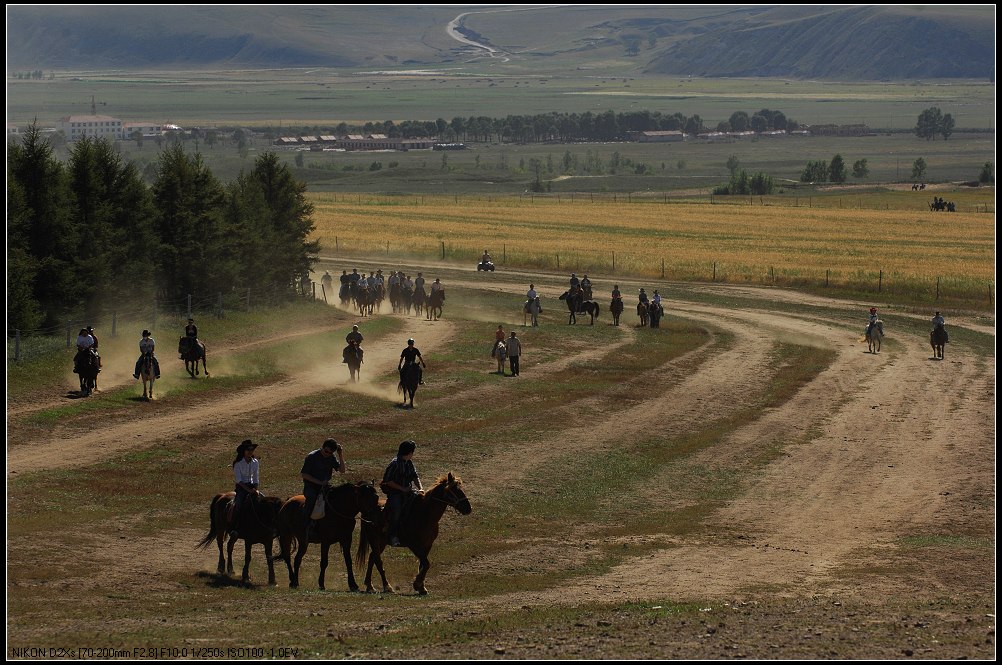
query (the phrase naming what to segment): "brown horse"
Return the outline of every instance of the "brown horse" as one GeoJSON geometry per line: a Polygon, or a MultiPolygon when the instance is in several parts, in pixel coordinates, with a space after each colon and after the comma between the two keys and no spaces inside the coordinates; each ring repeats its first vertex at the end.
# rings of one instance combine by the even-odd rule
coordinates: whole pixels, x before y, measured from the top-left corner
{"type": "Polygon", "coordinates": [[[640,320],[640,327],[644,327],[648,325],[650,308],[649,303],[643,302],[639,302],[637,306],[637,313],[640,320]]]}
{"type": "Polygon", "coordinates": [[[613,325],[618,326],[620,325],[620,316],[624,309],[622,298],[613,298],[610,304],[610,309],[613,319],[613,325]]]}
{"type": "MultiPolygon", "coordinates": [[[[415,495],[409,507],[405,507],[399,528],[399,534],[402,544],[410,549],[419,560],[419,571],[413,582],[413,587],[421,596],[429,593],[424,584],[430,565],[428,557],[439,531],[439,523],[448,506],[456,509],[460,514],[468,515],[473,511],[470,502],[463,490],[461,479],[450,472],[438,478],[430,490],[421,495],[415,495]]],[[[388,542],[389,512],[384,509],[381,521],[373,523],[363,523],[356,555],[356,563],[363,566],[368,550],[368,565],[365,580],[366,592],[374,592],[371,581],[374,566],[379,572],[383,585],[383,592],[394,592],[385,575],[381,555],[388,542]]]]}
{"type": "Polygon", "coordinates": [[[237,539],[243,539],[245,544],[245,559],[242,576],[242,582],[246,583],[250,581],[249,572],[252,545],[259,543],[264,545],[269,574],[268,585],[276,585],[272,549],[277,519],[282,502],[278,497],[248,496],[245,500],[235,524],[231,525],[228,518],[228,509],[231,502],[235,497],[235,492],[231,491],[217,494],[210,503],[210,530],[198,544],[198,548],[205,549],[214,539],[217,543],[219,554],[217,571],[219,575],[233,574],[233,550],[237,539]],[[226,559],[224,562],[223,541],[229,536],[226,559]],[[229,537],[231,530],[236,530],[239,534],[237,538],[229,537]]]}
{"type": "Polygon", "coordinates": [[[442,316],[445,297],[444,289],[438,289],[432,291],[429,296],[426,305],[426,316],[427,320],[437,320],[442,316]]]}
{"type": "Polygon", "coordinates": [[[582,291],[579,289],[572,293],[570,290],[563,293],[559,298],[567,303],[569,314],[569,319],[568,324],[576,324],[576,313],[585,313],[591,315],[591,325],[594,325],[594,320],[600,311],[600,307],[598,303],[590,300],[585,300],[582,291]]]}
{"type": "Polygon", "coordinates": [[[934,352],[934,359],[944,360],[944,355],[945,345],[948,341],[948,335],[944,326],[938,324],[935,329],[930,334],[930,340],[932,348],[934,352]]]}
{"type": "Polygon", "coordinates": [[[878,320],[873,324],[867,326],[865,334],[866,340],[868,344],[868,351],[871,353],[879,353],[881,346],[881,342],[884,335],[882,320],[878,320]]]}
{"type": "Polygon", "coordinates": [[[154,357],[151,351],[143,354],[139,365],[140,377],[143,383],[143,399],[150,401],[154,400],[153,388],[157,375],[155,369],[154,357]]]}
{"type": "Polygon", "coordinates": [[[178,352],[185,363],[186,370],[190,375],[194,379],[199,372],[198,367],[199,360],[201,360],[202,366],[202,370],[207,378],[209,375],[206,365],[206,345],[193,337],[183,336],[179,338],[178,352]]]}
{"type": "Polygon", "coordinates": [[[318,587],[325,590],[325,573],[329,559],[329,549],[334,542],[340,544],[346,565],[348,584],[351,591],[358,591],[358,586],[354,577],[350,551],[356,516],[360,514],[363,521],[379,519],[379,498],[373,484],[365,482],[356,482],[329,488],[318,500],[325,500],[325,515],[317,524],[316,532],[311,539],[307,537],[308,519],[304,513],[305,495],[295,495],[282,504],[277,522],[279,531],[280,555],[288,566],[291,588],[299,587],[299,574],[301,563],[310,542],[319,542],[321,554],[318,587]],[[292,561],[292,551],[296,549],[295,562],[292,561]]]}

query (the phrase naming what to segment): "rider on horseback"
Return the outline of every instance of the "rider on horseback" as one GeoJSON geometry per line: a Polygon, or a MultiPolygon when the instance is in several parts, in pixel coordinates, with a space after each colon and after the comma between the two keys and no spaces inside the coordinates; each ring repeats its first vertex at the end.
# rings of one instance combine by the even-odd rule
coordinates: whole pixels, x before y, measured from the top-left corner
{"type": "Polygon", "coordinates": [[[619,289],[618,283],[617,285],[614,285],[614,287],[612,291],[612,297],[614,300],[617,299],[622,299],[622,295],[619,289]]]}
{"type": "Polygon", "coordinates": [[[412,440],[406,440],[399,445],[397,454],[385,469],[383,479],[380,485],[382,489],[387,496],[386,509],[390,512],[391,518],[389,529],[389,546],[402,546],[398,536],[400,519],[406,498],[414,493],[423,493],[423,489],[420,479],[412,461],[413,456],[416,449],[416,443],[412,440]]]}
{"type": "Polygon", "coordinates": [[[312,517],[314,506],[335,471],[343,475],[346,471],[343,454],[343,447],[332,438],[325,440],[321,448],[311,452],[305,457],[301,472],[301,476],[304,482],[303,491],[305,498],[303,510],[307,523],[312,528],[314,524],[312,517]]]}
{"type": "Polygon", "coordinates": [[[930,339],[932,340],[934,335],[938,329],[943,329],[944,342],[948,342],[949,340],[945,327],[945,320],[940,311],[936,311],[935,315],[932,319],[933,329],[930,334],[930,339]]]}
{"type": "Polygon", "coordinates": [[[400,373],[402,382],[404,371],[411,365],[418,365],[418,360],[420,362],[417,368],[418,374],[419,385],[424,385],[421,367],[427,368],[420,351],[414,346],[415,340],[411,338],[407,340],[407,347],[402,351],[398,365],[398,370],[400,373]]]}
{"type": "Polygon", "coordinates": [[[642,304],[649,304],[648,297],[644,288],[640,288],[639,295],[639,302],[642,304]]]}
{"type": "Polygon", "coordinates": [[[154,376],[156,379],[160,379],[160,369],[158,360],[155,355],[155,340],[153,339],[149,330],[142,330],[142,338],[139,344],[141,354],[135,365],[134,378],[139,380],[143,358],[148,354],[152,357],[154,376]]]}
{"type": "Polygon", "coordinates": [[[872,331],[874,326],[877,324],[878,320],[877,307],[871,307],[869,311],[869,317],[868,324],[866,328],[866,334],[869,335],[872,331]]]}
{"type": "Polygon", "coordinates": [[[363,351],[360,346],[364,338],[360,332],[358,325],[353,325],[352,330],[345,337],[347,345],[343,351],[343,362],[348,363],[348,355],[353,347],[357,347],[358,349],[359,362],[361,362],[363,351]]]}
{"type": "Polygon", "coordinates": [[[231,528],[230,534],[231,540],[239,537],[237,529],[241,507],[247,496],[257,496],[259,481],[259,461],[254,454],[254,449],[258,446],[248,439],[242,442],[236,449],[236,458],[232,464],[235,481],[235,491],[236,495],[232,504],[228,521],[231,528]]]}
{"type": "MultiPolygon", "coordinates": [[[[198,334],[198,330],[193,318],[189,318],[185,330],[185,337],[189,339],[189,349],[197,349],[198,342],[197,338],[198,334]]],[[[184,355],[179,353],[179,359],[184,360],[184,355]]]]}
{"type": "Polygon", "coordinates": [[[586,273],[580,281],[580,286],[583,293],[583,297],[587,300],[591,300],[592,296],[592,287],[591,282],[586,273]]]}

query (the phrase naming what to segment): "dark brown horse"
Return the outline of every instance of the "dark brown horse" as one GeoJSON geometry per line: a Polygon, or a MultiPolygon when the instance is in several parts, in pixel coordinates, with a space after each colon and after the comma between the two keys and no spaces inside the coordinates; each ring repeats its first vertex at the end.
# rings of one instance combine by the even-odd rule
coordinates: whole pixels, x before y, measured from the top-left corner
{"type": "Polygon", "coordinates": [[[202,369],[207,378],[209,375],[206,365],[206,346],[200,341],[194,338],[186,336],[182,336],[179,340],[178,351],[185,363],[186,370],[193,379],[199,373],[198,364],[201,359],[202,369]]]}
{"type": "Polygon", "coordinates": [[[593,325],[595,317],[600,313],[600,307],[598,303],[590,300],[584,300],[583,294],[581,290],[576,290],[574,293],[567,291],[562,294],[559,299],[566,301],[569,311],[569,319],[568,324],[576,324],[576,313],[585,313],[591,315],[591,325],[593,325]]]}
{"type": "Polygon", "coordinates": [[[363,361],[363,351],[357,344],[353,342],[343,349],[343,362],[347,364],[349,369],[351,380],[353,382],[358,382],[360,377],[360,366],[363,361]]]}
{"type": "Polygon", "coordinates": [[[338,543],[341,547],[346,566],[349,589],[358,592],[358,586],[354,577],[350,551],[356,516],[361,515],[362,520],[379,520],[378,494],[372,483],[356,482],[330,488],[318,501],[325,500],[325,515],[318,523],[312,538],[307,538],[308,519],[303,510],[305,495],[294,495],[283,504],[277,521],[281,556],[288,568],[291,588],[299,587],[299,574],[301,563],[310,542],[319,543],[321,555],[318,587],[325,590],[325,572],[328,565],[331,544],[338,543]],[[296,550],[294,563],[291,555],[296,550]]]}
{"type": "Polygon", "coordinates": [[[613,325],[618,326],[619,324],[621,314],[624,309],[622,298],[613,298],[610,304],[610,309],[613,319],[613,325]]]}
{"type": "Polygon", "coordinates": [[[402,407],[408,406],[408,398],[410,408],[414,408],[414,397],[422,379],[422,373],[418,362],[406,364],[400,371],[400,381],[398,385],[398,392],[402,392],[403,397],[402,407]]]}
{"type": "Polygon", "coordinates": [[[220,575],[233,574],[233,551],[237,538],[245,541],[245,558],[242,579],[245,583],[250,581],[249,572],[252,544],[263,543],[267,560],[269,575],[268,585],[275,585],[274,560],[272,549],[277,519],[282,502],[278,497],[248,496],[245,500],[235,524],[230,524],[228,518],[228,508],[236,493],[231,491],[217,494],[210,503],[210,530],[198,544],[198,548],[205,549],[214,539],[217,543],[219,554],[217,571],[220,575]],[[226,561],[224,561],[223,542],[229,536],[226,561]],[[238,531],[238,538],[229,537],[232,530],[238,531]]]}
{"type": "Polygon", "coordinates": [[[100,362],[98,354],[94,348],[79,350],[74,359],[74,372],[78,374],[80,386],[79,394],[82,396],[88,396],[97,389],[97,378],[100,371],[100,362]]]}
{"type": "Polygon", "coordinates": [[[941,325],[937,325],[934,330],[930,333],[930,340],[932,348],[934,352],[934,358],[941,360],[944,358],[945,345],[948,341],[948,336],[945,327],[941,325]]]}
{"type": "Polygon", "coordinates": [[[644,327],[647,326],[650,318],[649,314],[650,308],[649,303],[645,302],[638,302],[637,309],[637,313],[640,320],[640,327],[644,327]]]}
{"type": "MultiPolygon", "coordinates": [[[[419,571],[413,582],[413,589],[422,595],[429,593],[424,583],[430,566],[428,556],[438,535],[440,521],[447,508],[451,507],[461,514],[468,515],[472,512],[472,507],[462,487],[462,480],[451,472],[438,478],[433,487],[422,495],[415,495],[409,507],[405,507],[399,527],[399,536],[403,545],[410,549],[419,560],[419,571]]],[[[388,543],[389,512],[384,509],[381,521],[374,523],[363,523],[358,547],[356,553],[356,563],[360,566],[364,564],[368,553],[368,565],[365,580],[366,592],[374,592],[371,582],[373,567],[377,569],[382,580],[384,592],[394,592],[385,575],[381,555],[388,543]]]]}
{"type": "Polygon", "coordinates": [[[429,320],[437,320],[442,316],[445,297],[444,289],[432,290],[428,298],[426,306],[426,318],[429,320]]]}

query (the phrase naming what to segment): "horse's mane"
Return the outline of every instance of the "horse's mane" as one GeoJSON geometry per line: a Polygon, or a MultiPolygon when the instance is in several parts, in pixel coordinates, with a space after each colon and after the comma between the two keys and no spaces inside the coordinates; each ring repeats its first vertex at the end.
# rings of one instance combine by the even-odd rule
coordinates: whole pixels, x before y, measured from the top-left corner
{"type": "Polygon", "coordinates": [[[426,493],[432,492],[439,488],[444,487],[450,484],[450,475],[452,479],[452,484],[457,485],[457,486],[462,484],[462,480],[459,476],[449,473],[439,476],[432,487],[426,493]]]}

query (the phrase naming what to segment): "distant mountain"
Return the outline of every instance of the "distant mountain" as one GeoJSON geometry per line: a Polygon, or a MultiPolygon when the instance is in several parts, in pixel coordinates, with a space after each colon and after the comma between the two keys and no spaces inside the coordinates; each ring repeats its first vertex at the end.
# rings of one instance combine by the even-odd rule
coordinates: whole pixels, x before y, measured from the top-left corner
{"type": "Polygon", "coordinates": [[[232,68],[433,66],[491,56],[501,58],[513,72],[520,67],[542,73],[611,67],[619,71],[715,77],[779,77],[846,80],[953,78],[995,79],[995,6],[707,6],[653,5],[629,6],[388,6],[384,5],[242,6],[11,6],[7,7],[7,70],[61,70],[221,69],[232,68]],[[446,27],[456,19],[453,34],[446,27]]]}

